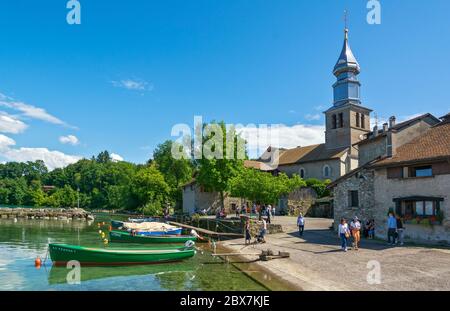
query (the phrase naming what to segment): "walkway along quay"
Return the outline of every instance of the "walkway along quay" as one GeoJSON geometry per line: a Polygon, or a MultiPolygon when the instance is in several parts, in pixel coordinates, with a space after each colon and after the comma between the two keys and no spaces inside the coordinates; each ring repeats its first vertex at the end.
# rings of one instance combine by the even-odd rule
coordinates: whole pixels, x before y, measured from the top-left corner
{"type": "Polygon", "coordinates": [[[93,214],[82,209],[74,208],[72,209],[58,208],[5,208],[0,207],[0,218],[7,219],[5,218],[19,219],[17,218],[35,219],[76,220],[94,220],[93,214]]]}
{"type": "Polygon", "coordinates": [[[344,252],[340,249],[340,242],[336,232],[330,229],[333,220],[320,218],[306,218],[305,231],[302,237],[299,236],[295,217],[285,217],[278,216],[272,221],[283,226],[284,233],[266,234],[266,243],[245,245],[243,238],[218,242],[218,247],[221,253],[238,253],[242,255],[239,261],[244,260],[270,272],[279,280],[286,282],[298,290],[359,291],[383,291],[450,290],[450,249],[445,247],[423,246],[405,243],[405,246],[388,246],[386,241],[362,239],[359,251],[351,250],[344,252]],[[267,261],[256,260],[260,252],[271,249],[276,254],[281,251],[290,253],[290,257],[267,261]],[[379,265],[379,282],[372,279],[375,265],[379,265]]]}

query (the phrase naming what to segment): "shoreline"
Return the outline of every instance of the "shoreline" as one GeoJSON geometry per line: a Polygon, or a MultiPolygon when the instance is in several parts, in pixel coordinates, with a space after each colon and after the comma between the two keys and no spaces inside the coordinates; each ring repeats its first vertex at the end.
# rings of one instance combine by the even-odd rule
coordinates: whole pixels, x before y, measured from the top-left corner
{"type": "Polygon", "coordinates": [[[266,235],[266,243],[245,245],[244,238],[217,242],[221,247],[220,252],[237,253],[257,253],[271,249],[275,254],[279,251],[291,253],[289,258],[273,259],[269,261],[256,261],[257,256],[239,255],[233,261],[244,259],[256,270],[266,272],[272,279],[255,279],[268,287],[278,287],[274,284],[284,284],[288,289],[270,289],[274,290],[321,291],[391,291],[450,290],[450,271],[447,266],[450,259],[450,249],[430,246],[420,246],[407,243],[403,246],[389,246],[386,241],[362,239],[359,251],[351,249],[347,252],[343,252],[340,247],[340,242],[335,232],[328,228],[332,220],[308,218],[304,234],[301,238],[296,227],[295,218],[290,217],[280,218],[274,220],[282,225],[285,232],[266,235]],[[368,278],[373,276],[374,263],[379,267],[379,276],[375,282],[368,278]]]}
{"type": "MultiPolygon", "coordinates": [[[[231,264],[244,274],[270,291],[304,291],[304,289],[298,284],[292,282],[292,281],[283,279],[280,275],[267,266],[262,264],[263,262],[256,258],[258,256],[246,255],[238,255],[226,258],[226,256],[218,256],[221,258],[227,263],[231,264]]],[[[235,252],[236,250],[228,245],[224,244],[224,241],[218,243],[216,249],[223,253],[235,252]]],[[[237,241],[240,239],[235,239],[233,240],[228,240],[225,242],[237,241]]],[[[274,259],[278,261],[283,259],[274,259]]]]}

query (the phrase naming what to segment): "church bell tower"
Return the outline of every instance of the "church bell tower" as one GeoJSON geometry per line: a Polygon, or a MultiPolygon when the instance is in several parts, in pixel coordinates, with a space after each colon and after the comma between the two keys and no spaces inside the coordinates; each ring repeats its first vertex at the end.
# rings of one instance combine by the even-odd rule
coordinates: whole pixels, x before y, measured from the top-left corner
{"type": "Polygon", "coordinates": [[[333,70],[333,73],[337,80],[333,86],[333,106],[325,112],[326,118],[326,148],[331,149],[350,148],[350,153],[355,159],[357,156],[357,152],[352,146],[359,141],[366,134],[370,132],[370,114],[372,110],[362,106],[360,96],[360,90],[361,84],[358,79],[358,75],[360,72],[360,67],[350,47],[348,40],[348,31],[347,26],[344,31],[344,42],[342,50],[338,60],[333,70]]]}

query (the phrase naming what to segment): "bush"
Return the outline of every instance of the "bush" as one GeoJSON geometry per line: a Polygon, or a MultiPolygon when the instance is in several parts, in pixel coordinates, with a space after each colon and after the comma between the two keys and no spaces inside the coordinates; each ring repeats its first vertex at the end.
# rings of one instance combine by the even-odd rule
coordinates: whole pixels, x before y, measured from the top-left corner
{"type": "Polygon", "coordinates": [[[157,216],[162,216],[163,214],[163,208],[160,202],[150,202],[140,209],[141,211],[144,215],[156,217],[157,216]]]}

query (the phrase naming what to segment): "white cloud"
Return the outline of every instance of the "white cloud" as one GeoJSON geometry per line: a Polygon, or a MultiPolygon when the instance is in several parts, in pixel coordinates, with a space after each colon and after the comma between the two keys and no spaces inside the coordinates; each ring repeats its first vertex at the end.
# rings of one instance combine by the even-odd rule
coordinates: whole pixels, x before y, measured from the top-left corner
{"type": "Polygon", "coordinates": [[[45,109],[37,107],[21,102],[16,101],[10,97],[0,93],[0,106],[1,106],[21,112],[23,116],[43,121],[54,124],[59,125],[70,127],[67,123],[56,117],[47,112],[45,109]]]}
{"type": "Polygon", "coordinates": [[[2,134],[0,134],[0,152],[7,149],[11,146],[13,146],[17,143],[14,140],[2,134]]]}
{"type": "Polygon", "coordinates": [[[124,158],[119,155],[115,153],[111,153],[110,156],[112,161],[115,162],[119,162],[124,161],[124,158]]]}
{"type": "Polygon", "coordinates": [[[309,121],[316,121],[321,119],[321,115],[319,114],[307,114],[306,116],[305,114],[305,119],[309,121]]]}
{"type": "Polygon", "coordinates": [[[16,134],[24,132],[28,126],[28,125],[23,122],[15,117],[4,112],[0,111],[0,132],[16,134]]]}
{"type": "Polygon", "coordinates": [[[273,125],[269,127],[247,127],[240,130],[239,132],[246,141],[250,157],[254,158],[262,154],[269,146],[283,148],[294,148],[298,146],[305,146],[315,144],[324,143],[325,139],[325,126],[320,126],[299,124],[292,126],[287,126],[279,124],[281,125],[273,125]]]}
{"type": "Polygon", "coordinates": [[[327,109],[327,107],[323,105],[319,105],[313,108],[318,111],[322,111],[327,109]]]}
{"type": "Polygon", "coordinates": [[[63,144],[67,144],[74,145],[74,146],[79,144],[79,140],[76,136],[72,135],[66,135],[68,136],[63,136],[59,137],[59,141],[63,144]]]}
{"type": "Polygon", "coordinates": [[[112,85],[116,87],[128,89],[128,90],[143,91],[147,90],[149,91],[153,90],[153,85],[145,81],[141,80],[123,79],[125,80],[115,81],[111,81],[112,85]]]}
{"type": "Polygon", "coordinates": [[[58,168],[64,167],[68,165],[76,162],[83,157],[78,156],[70,155],[65,154],[59,151],[52,151],[45,148],[12,148],[17,143],[12,139],[4,135],[0,134],[0,155],[9,161],[22,162],[30,161],[43,160],[47,167],[51,170],[58,168]]]}

